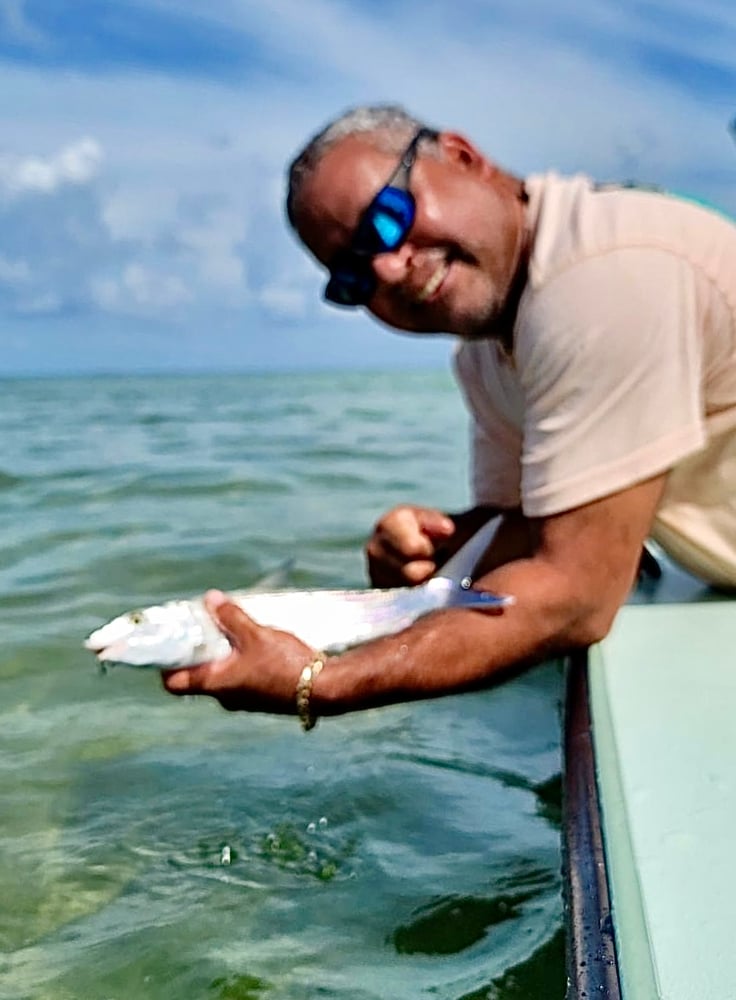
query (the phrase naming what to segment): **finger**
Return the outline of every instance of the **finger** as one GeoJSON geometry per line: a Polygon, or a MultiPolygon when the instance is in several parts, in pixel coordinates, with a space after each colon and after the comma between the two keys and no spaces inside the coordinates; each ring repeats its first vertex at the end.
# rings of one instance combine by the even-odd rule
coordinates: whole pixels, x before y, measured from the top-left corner
{"type": "Polygon", "coordinates": [[[433,553],[434,545],[430,537],[422,530],[414,512],[407,510],[398,510],[378,522],[370,539],[367,547],[369,554],[374,558],[381,559],[400,564],[415,558],[429,558],[433,553]]]}
{"type": "Polygon", "coordinates": [[[418,524],[422,532],[434,540],[443,540],[449,538],[454,534],[456,527],[454,522],[449,516],[438,510],[427,508],[420,508],[418,511],[418,524]]]}
{"type": "Polygon", "coordinates": [[[162,671],[162,680],[164,688],[172,694],[191,694],[206,693],[220,686],[223,674],[227,673],[235,653],[246,645],[257,625],[220,590],[210,590],[205,594],[204,603],[206,609],[222,632],[227,635],[233,649],[229,655],[221,659],[207,662],[172,671],[162,671]]]}
{"type": "Polygon", "coordinates": [[[228,638],[235,649],[243,649],[255,636],[260,626],[244,612],[242,608],[221,591],[217,590],[210,590],[205,594],[204,601],[206,609],[220,629],[228,638]]]}
{"type": "Polygon", "coordinates": [[[455,531],[454,521],[442,512],[436,509],[408,506],[396,508],[379,521],[374,532],[374,537],[377,543],[384,546],[389,553],[394,553],[405,561],[413,559],[430,558],[434,555],[435,542],[450,537],[455,531]]]}
{"type": "Polygon", "coordinates": [[[393,558],[375,557],[368,552],[368,571],[371,582],[374,586],[383,588],[397,586],[415,585],[423,582],[434,574],[436,570],[436,563],[432,560],[413,560],[408,562],[393,558]]]}
{"type": "Polygon", "coordinates": [[[211,676],[216,664],[227,661],[211,661],[196,666],[170,671],[161,671],[162,684],[169,693],[176,694],[192,694],[205,693],[211,683],[211,676]]]}
{"type": "Polygon", "coordinates": [[[414,585],[424,582],[437,571],[437,551],[441,544],[455,532],[455,522],[440,510],[410,505],[403,505],[391,510],[378,521],[365,548],[369,576],[374,586],[383,587],[414,585]]]}
{"type": "Polygon", "coordinates": [[[424,582],[434,575],[437,570],[437,564],[432,560],[414,560],[402,566],[402,575],[405,581],[411,585],[416,585],[424,582]]]}

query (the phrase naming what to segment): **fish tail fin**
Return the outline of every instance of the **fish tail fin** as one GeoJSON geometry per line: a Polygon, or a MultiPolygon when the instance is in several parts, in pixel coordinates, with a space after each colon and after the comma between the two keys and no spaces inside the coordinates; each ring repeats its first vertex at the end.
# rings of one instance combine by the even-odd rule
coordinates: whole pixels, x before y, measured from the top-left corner
{"type": "Polygon", "coordinates": [[[515,603],[515,597],[508,595],[499,594],[489,591],[483,591],[467,588],[460,585],[452,584],[448,599],[448,607],[462,607],[490,611],[499,610],[515,603]]]}
{"type": "Polygon", "coordinates": [[[434,576],[423,585],[429,593],[434,595],[435,607],[450,608],[477,608],[482,611],[500,610],[516,602],[516,598],[508,594],[497,594],[491,590],[474,590],[466,579],[456,583],[441,576],[434,576]]]}

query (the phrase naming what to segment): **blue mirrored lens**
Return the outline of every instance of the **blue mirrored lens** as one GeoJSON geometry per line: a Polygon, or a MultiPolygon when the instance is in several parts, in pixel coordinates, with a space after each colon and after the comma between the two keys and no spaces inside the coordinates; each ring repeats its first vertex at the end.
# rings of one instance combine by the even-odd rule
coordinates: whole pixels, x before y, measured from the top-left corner
{"type": "Polygon", "coordinates": [[[377,211],[372,220],[373,226],[382,246],[387,249],[392,249],[398,246],[404,239],[406,232],[405,226],[399,221],[392,216],[383,211],[377,211]]]}
{"type": "Polygon", "coordinates": [[[331,268],[330,277],[323,296],[329,301],[342,306],[354,306],[367,304],[375,293],[376,281],[372,268],[372,256],[395,250],[404,242],[413,224],[415,215],[415,200],[409,191],[386,185],[376,196],[363,214],[350,248],[338,256],[331,268]]]}
{"type": "Polygon", "coordinates": [[[324,297],[329,301],[339,305],[354,306],[366,304],[372,296],[375,290],[375,278],[370,269],[365,267],[365,262],[356,259],[352,265],[345,260],[331,272],[331,276],[324,293],[324,297]]]}
{"type": "Polygon", "coordinates": [[[393,251],[405,240],[414,221],[415,213],[415,204],[413,196],[407,191],[397,188],[385,187],[377,195],[371,203],[363,216],[354,240],[354,250],[359,253],[372,254],[393,251]]]}
{"type": "Polygon", "coordinates": [[[413,222],[415,206],[414,198],[410,192],[404,189],[389,186],[382,189],[376,196],[372,204],[374,210],[382,210],[391,214],[408,230],[413,222]]]}

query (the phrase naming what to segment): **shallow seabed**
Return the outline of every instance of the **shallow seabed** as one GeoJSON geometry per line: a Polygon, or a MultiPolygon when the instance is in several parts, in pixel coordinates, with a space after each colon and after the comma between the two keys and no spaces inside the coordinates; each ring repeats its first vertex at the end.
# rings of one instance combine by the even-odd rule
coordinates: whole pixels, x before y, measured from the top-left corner
{"type": "Polygon", "coordinates": [[[564,995],[559,862],[559,669],[548,665],[491,691],[326,720],[305,736],[292,719],[227,714],[207,700],[176,700],[162,692],[156,674],[120,668],[102,676],[80,642],[92,628],[123,609],[216,586],[240,588],[290,558],[294,586],[359,586],[365,583],[360,544],[381,510],[404,499],[458,509],[467,504],[465,418],[449,378],[442,373],[41,380],[5,381],[0,398],[0,598],[3,642],[0,652],[0,996],[4,1000],[303,1000],[307,998],[482,1000],[554,1000],[564,995]]]}

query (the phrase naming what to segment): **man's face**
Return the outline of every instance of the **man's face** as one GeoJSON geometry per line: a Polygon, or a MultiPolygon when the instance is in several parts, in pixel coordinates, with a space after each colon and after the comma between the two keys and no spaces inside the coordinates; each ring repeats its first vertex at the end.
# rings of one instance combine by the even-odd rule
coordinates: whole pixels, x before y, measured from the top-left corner
{"type": "MultiPolygon", "coordinates": [[[[367,308],[380,320],[401,330],[425,333],[443,332],[471,338],[490,335],[511,283],[518,252],[522,211],[510,177],[497,171],[474,147],[458,136],[442,132],[439,141],[443,151],[440,159],[421,152],[413,166],[409,187],[416,201],[416,218],[405,242],[395,251],[376,255],[371,262],[378,286],[367,308]]],[[[327,267],[339,251],[348,248],[362,213],[396,168],[398,156],[375,149],[361,136],[350,136],[328,149],[312,177],[303,186],[297,216],[299,236],[317,259],[327,267]]]]}

